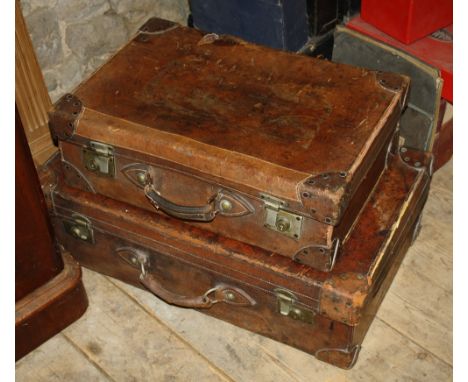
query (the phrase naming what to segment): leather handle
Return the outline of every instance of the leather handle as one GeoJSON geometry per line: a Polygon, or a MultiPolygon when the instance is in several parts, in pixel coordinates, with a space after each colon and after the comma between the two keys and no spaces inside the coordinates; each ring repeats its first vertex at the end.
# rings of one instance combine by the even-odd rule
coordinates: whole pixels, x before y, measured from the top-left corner
{"type": "Polygon", "coordinates": [[[158,297],[170,304],[182,307],[202,309],[209,308],[215,304],[221,302],[236,306],[252,306],[256,305],[256,301],[244,291],[237,287],[221,283],[205,292],[204,294],[200,296],[188,297],[176,294],[164,288],[158,280],[154,276],[149,274],[145,271],[143,266],[141,275],[140,276],[140,282],[150,291],[158,297]]]}
{"type": "Polygon", "coordinates": [[[160,209],[170,216],[186,220],[205,222],[209,222],[213,220],[218,212],[215,206],[214,199],[205,206],[184,206],[176,204],[161,196],[158,191],[155,190],[153,184],[147,184],[144,189],[145,195],[156,208],[160,209]]]}
{"type": "Polygon", "coordinates": [[[182,307],[193,308],[209,308],[218,301],[212,299],[208,296],[208,292],[201,296],[192,297],[188,297],[179,295],[167,290],[159,283],[155,277],[151,275],[146,273],[140,275],[140,282],[149,290],[158,297],[170,304],[175,305],[182,307]]]}
{"type": "Polygon", "coordinates": [[[149,254],[141,250],[130,247],[122,247],[116,249],[117,254],[125,261],[129,264],[141,270],[140,281],[145,287],[155,295],[168,303],[182,307],[193,308],[209,308],[216,303],[221,302],[236,306],[252,306],[256,305],[256,301],[243,290],[234,286],[222,283],[218,283],[213,288],[209,289],[201,296],[189,297],[177,294],[166,289],[154,276],[147,272],[150,260],[149,254]]]}

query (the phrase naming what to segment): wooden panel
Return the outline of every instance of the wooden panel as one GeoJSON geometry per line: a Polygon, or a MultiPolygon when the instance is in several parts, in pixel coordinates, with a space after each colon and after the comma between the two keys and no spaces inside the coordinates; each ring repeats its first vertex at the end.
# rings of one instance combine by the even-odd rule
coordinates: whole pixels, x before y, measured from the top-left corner
{"type": "Polygon", "coordinates": [[[24,125],[26,135],[32,151],[33,157],[37,163],[43,163],[55,150],[49,134],[47,112],[52,106],[37,59],[35,55],[31,40],[22,15],[21,8],[18,1],[16,1],[15,24],[15,97],[19,112],[24,125]]]}
{"type": "Polygon", "coordinates": [[[62,253],[65,265],[63,270],[54,278],[15,303],[15,358],[18,360],[75,321],[87,310],[88,302],[81,278],[81,269],[78,263],[73,259],[69,253],[62,253]]]}
{"type": "Polygon", "coordinates": [[[55,247],[52,230],[49,222],[47,209],[44,198],[29,150],[20,119],[16,110],[15,143],[15,200],[16,207],[15,214],[15,245],[16,249],[15,258],[15,287],[16,301],[22,298],[33,290],[49,281],[63,269],[63,265],[60,254],[55,247]]]}

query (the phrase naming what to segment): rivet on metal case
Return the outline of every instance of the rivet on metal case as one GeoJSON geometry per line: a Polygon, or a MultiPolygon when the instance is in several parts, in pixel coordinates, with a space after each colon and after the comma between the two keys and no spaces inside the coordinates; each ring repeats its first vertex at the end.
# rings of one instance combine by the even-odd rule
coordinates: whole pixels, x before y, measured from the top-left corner
{"type": "Polygon", "coordinates": [[[84,165],[86,169],[97,174],[109,177],[115,177],[115,165],[114,150],[112,146],[104,144],[99,142],[91,141],[88,147],[83,148],[83,159],[84,165]]]}
{"type": "Polygon", "coordinates": [[[287,316],[293,319],[305,322],[312,324],[315,322],[315,315],[316,313],[297,304],[297,297],[291,292],[284,289],[278,288],[274,290],[274,292],[277,298],[277,308],[278,312],[282,315],[287,316]]]}
{"type": "Polygon", "coordinates": [[[282,208],[286,207],[287,203],[277,198],[265,194],[261,194],[261,198],[264,202],[265,214],[264,226],[268,228],[281,233],[296,240],[300,238],[302,230],[303,217],[299,215],[286,211],[282,208]]]}
{"type": "Polygon", "coordinates": [[[94,243],[94,233],[89,219],[84,216],[77,214],[73,214],[70,220],[64,220],[63,223],[65,231],[76,239],[91,243],[94,243]]]}

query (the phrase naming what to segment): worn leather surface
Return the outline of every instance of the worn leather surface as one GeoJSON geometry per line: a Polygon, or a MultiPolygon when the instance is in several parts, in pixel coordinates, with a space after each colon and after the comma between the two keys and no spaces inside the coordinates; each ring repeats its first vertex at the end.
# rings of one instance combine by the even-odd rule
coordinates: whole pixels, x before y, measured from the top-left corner
{"type": "MultiPolygon", "coordinates": [[[[144,42],[132,41],[74,93],[85,106],[106,114],[179,135],[299,171],[315,174],[331,171],[345,171],[350,168],[376,128],[393,99],[401,97],[402,90],[396,94],[379,85],[375,72],[274,50],[225,38],[202,44],[203,33],[192,29],[181,27],[153,36],[144,42]]],[[[400,76],[400,82],[405,89],[405,79],[400,76]]]]}

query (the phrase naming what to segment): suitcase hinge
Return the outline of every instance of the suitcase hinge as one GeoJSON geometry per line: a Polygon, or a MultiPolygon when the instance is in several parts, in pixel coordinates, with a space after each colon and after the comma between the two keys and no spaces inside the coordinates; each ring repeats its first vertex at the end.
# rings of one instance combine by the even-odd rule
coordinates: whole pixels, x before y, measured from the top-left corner
{"type": "Polygon", "coordinates": [[[310,310],[298,305],[297,301],[297,297],[291,292],[287,290],[278,288],[274,290],[274,292],[277,298],[277,306],[278,312],[282,315],[290,317],[293,319],[305,322],[313,325],[316,313],[310,310]]]}
{"type": "Polygon", "coordinates": [[[114,149],[112,146],[99,142],[94,141],[90,141],[89,146],[84,148],[83,149],[83,159],[85,168],[90,171],[104,176],[113,177],[115,176],[115,166],[114,149]]]}
{"type": "Polygon", "coordinates": [[[66,232],[75,238],[84,241],[91,243],[94,243],[94,235],[91,223],[87,218],[81,215],[77,214],[73,214],[70,220],[64,220],[63,223],[66,232]]]}
{"type": "Polygon", "coordinates": [[[282,207],[287,207],[287,203],[270,195],[262,194],[260,196],[264,203],[265,211],[265,215],[264,226],[268,228],[281,233],[296,240],[300,239],[303,219],[303,216],[286,211],[282,207]]]}

